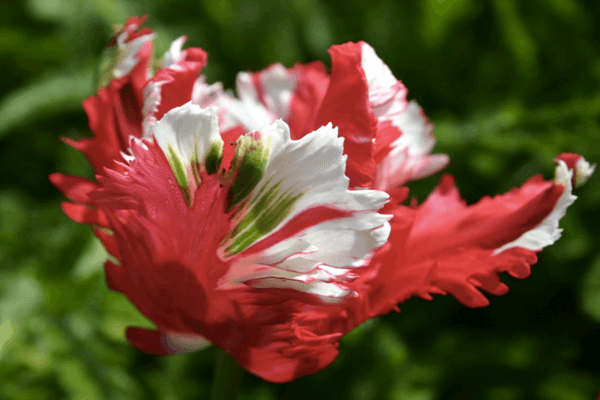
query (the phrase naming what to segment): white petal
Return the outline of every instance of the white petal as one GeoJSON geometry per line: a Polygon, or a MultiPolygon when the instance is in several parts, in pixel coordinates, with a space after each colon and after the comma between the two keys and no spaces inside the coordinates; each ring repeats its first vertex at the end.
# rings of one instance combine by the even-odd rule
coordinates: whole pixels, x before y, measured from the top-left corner
{"type": "Polygon", "coordinates": [[[118,60],[113,70],[113,75],[115,78],[119,78],[130,73],[132,69],[136,66],[139,61],[137,54],[146,42],[154,39],[154,33],[143,35],[131,41],[127,42],[130,33],[127,29],[117,37],[118,55],[118,60]]]}
{"type": "Polygon", "coordinates": [[[220,128],[225,130],[237,125],[241,125],[248,131],[256,130],[274,122],[278,118],[287,118],[289,114],[289,106],[295,89],[297,85],[297,77],[280,64],[274,64],[261,72],[256,73],[240,72],[236,78],[236,89],[239,99],[228,93],[223,91],[221,84],[207,85],[203,76],[196,82],[192,99],[195,104],[199,104],[203,107],[214,106],[219,107],[220,128]]]}
{"type": "Polygon", "coordinates": [[[182,50],[183,45],[187,39],[185,35],[180,37],[172,42],[169,49],[165,54],[163,58],[162,68],[174,68],[181,61],[185,58],[185,54],[182,50]]]}
{"type": "Polygon", "coordinates": [[[218,127],[217,108],[202,109],[198,106],[188,102],[182,106],[174,108],[165,114],[162,119],[155,124],[153,133],[157,143],[169,160],[171,153],[177,157],[180,163],[187,167],[191,165],[192,161],[196,160],[202,163],[211,149],[214,143],[223,143],[218,127]]]}
{"type": "Polygon", "coordinates": [[[381,189],[386,189],[402,185],[411,180],[421,179],[439,171],[445,167],[449,161],[448,156],[443,154],[431,155],[429,154],[435,144],[435,140],[432,134],[433,125],[429,122],[416,102],[411,101],[403,112],[392,117],[391,124],[400,130],[401,134],[392,144],[392,150],[379,165],[376,180],[374,187],[381,189]]]}
{"type": "Polygon", "coordinates": [[[229,112],[232,118],[249,130],[255,130],[273,122],[277,118],[275,114],[266,108],[260,101],[252,78],[252,74],[245,72],[240,72],[236,78],[236,90],[240,99],[231,98],[228,107],[229,112]]]}
{"type": "Polygon", "coordinates": [[[253,280],[248,282],[248,286],[265,289],[291,289],[300,292],[306,293],[318,298],[324,303],[333,304],[339,303],[347,297],[355,295],[355,292],[337,283],[329,283],[318,280],[307,282],[301,280],[277,278],[265,278],[253,280]]]}
{"type": "Polygon", "coordinates": [[[330,124],[295,141],[290,139],[288,126],[280,120],[260,131],[261,140],[269,141],[271,146],[269,158],[264,174],[250,196],[234,235],[225,242],[220,252],[221,256],[232,261],[232,268],[219,284],[223,289],[239,283],[253,281],[252,285],[300,288],[303,281],[307,286],[299,290],[314,294],[331,291],[346,296],[352,292],[313,282],[323,280],[334,281],[335,276],[344,276],[349,268],[363,266],[368,263],[374,251],[386,243],[390,230],[389,221],[390,217],[377,212],[389,197],[385,192],[370,190],[348,190],[349,179],[344,175],[346,158],[343,154],[343,139],[337,137],[337,128],[332,128],[330,124]],[[296,234],[278,239],[276,243],[261,251],[252,251],[252,245],[277,234],[290,221],[303,212],[313,210],[319,207],[342,211],[344,216],[336,219],[318,220],[305,226],[296,234]],[[272,209],[262,201],[271,193],[271,203],[275,204],[287,198],[294,198],[288,211],[269,232],[262,232],[256,225],[261,218],[277,218],[272,209]],[[339,274],[326,273],[327,268],[342,268],[339,274]],[[260,284],[255,281],[260,277],[260,284]]]}
{"type": "Polygon", "coordinates": [[[511,248],[518,247],[536,251],[552,244],[560,238],[562,231],[559,227],[559,221],[565,214],[568,207],[574,202],[577,197],[572,194],[572,189],[571,180],[573,171],[568,169],[564,161],[559,160],[556,168],[555,177],[555,182],[564,186],[563,192],[551,213],[537,226],[533,229],[524,233],[517,239],[500,247],[494,251],[493,256],[511,248]]]}
{"type": "Polygon", "coordinates": [[[577,161],[575,168],[576,173],[575,180],[575,187],[579,187],[586,183],[589,177],[591,176],[595,169],[596,165],[592,165],[582,157],[577,161]]]}
{"type": "Polygon", "coordinates": [[[289,107],[292,97],[297,85],[297,78],[291,73],[281,64],[274,64],[258,74],[263,93],[263,100],[268,110],[278,118],[285,119],[289,116],[289,107]]]}
{"type": "Polygon", "coordinates": [[[402,111],[406,106],[406,98],[407,90],[394,76],[389,68],[376,54],[373,48],[369,45],[363,42],[361,48],[361,65],[368,83],[369,93],[369,101],[377,116],[402,111]]]}
{"type": "Polygon", "coordinates": [[[157,81],[159,82],[149,81],[144,88],[144,105],[142,109],[143,121],[143,137],[148,140],[152,135],[153,128],[157,121],[155,115],[161,102],[161,86],[167,82],[165,81],[157,81]]]}

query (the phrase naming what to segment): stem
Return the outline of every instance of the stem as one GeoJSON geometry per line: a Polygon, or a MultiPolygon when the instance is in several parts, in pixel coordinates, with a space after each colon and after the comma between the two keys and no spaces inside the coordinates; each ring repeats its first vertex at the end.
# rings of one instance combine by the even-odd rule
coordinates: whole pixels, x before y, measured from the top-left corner
{"type": "Polygon", "coordinates": [[[224,351],[220,349],[217,349],[211,393],[210,400],[235,400],[238,391],[240,379],[243,373],[243,369],[224,351]]]}

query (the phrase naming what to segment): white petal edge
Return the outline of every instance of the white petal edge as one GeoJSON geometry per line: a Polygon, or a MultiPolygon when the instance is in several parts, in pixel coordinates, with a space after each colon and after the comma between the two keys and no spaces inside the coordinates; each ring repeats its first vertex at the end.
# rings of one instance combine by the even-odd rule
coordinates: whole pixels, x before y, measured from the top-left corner
{"type": "Polygon", "coordinates": [[[376,54],[373,48],[366,43],[361,42],[361,66],[365,74],[368,86],[370,104],[376,116],[390,116],[402,111],[406,106],[406,97],[407,91],[403,84],[397,80],[389,68],[376,54]]]}
{"type": "Polygon", "coordinates": [[[138,27],[130,27],[129,29],[123,32],[117,37],[118,55],[119,60],[118,61],[112,72],[115,78],[119,78],[125,76],[130,73],[132,69],[136,66],[139,61],[137,55],[140,50],[147,41],[153,40],[155,36],[154,33],[143,35],[131,41],[127,42],[131,30],[132,30],[138,27]]]}
{"type": "Polygon", "coordinates": [[[176,68],[178,63],[184,59],[185,59],[185,51],[182,51],[183,46],[187,39],[187,36],[183,35],[172,42],[168,51],[164,53],[162,68],[176,68]]]}
{"type": "Polygon", "coordinates": [[[236,78],[236,84],[237,98],[228,92],[223,91],[222,84],[218,83],[208,85],[205,81],[205,77],[201,76],[195,83],[192,98],[193,103],[201,105],[202,107],[215,106],[219,109],[220,126],[223,131],[240,124],[248,131],[256,130],[274,122],[278,118],[287,118],[289,114],[289,106],[297,85],[297,77],[280,64],[273,64],[263,71],[255,73],[243,72],[239,73],[236,78]],[[260,84],[264,105],[259,96],[256,84],[260,84]],[[254,82],[257,77],[258,82],[254,82]]]}
{"type": "Polygon", "coordinates": [[[257,73],[262,87],[264,102],[268,110],[278,118],[285,119],[289,116],[289,109],[292,98],[298,82],[296,76],[290,72],[281,64],[277,63],[270,66],[263,71],[257,73]]]}
{"type": "Polygon", "coordinates": [[[494,256],[510,248],[519,247],[534,251],[538,251],[545,247],[550,245],[560,238],[562,231],[559,227],[559,221],[566,213],[567,208],[574,202],[577,197],[572,194],[572,186],[571,181],[573,170],[569,169],[564,161],[559,160],[556,169],[554,182],[564,187],[563,192],[556,203],[551,213],[537,226],[531,230],[524,233],[517,239],[500,247],[494,251],[493,256],[494,256]]]}
{"type": "Polygon", "coordinates": [[[247,72],[240,72],[236,78],[236,89],[239,99],[232,96],[228,99],[227,109],[230,115],[233,120],[242,125],[249,131],[259,129],[268,124],[272,123],[277,118],[275,114],[266,108],[260,101],[253,81],[252,74],[247,72]]]}
{"type": "Polygon", "coordinates": [[[575,180],[575,188],[579,187],[586,183],[588,179],[593,173],[596,167],[595,163],[592,165],[582,157],[576,163],[575,169],[576,173],[575,180]]]}
{"type": "Polygon", "coordinates": [[[411,180],[421,179],[439,171],[445,167],[449,161],[449,157],[443,154],[428,156],[436,142],[432,134],[433,125],[428,121],[419,105],[415,101],[407,102],[406,97],[407,91],[403,84],[395,78],[388,66],[379,58],[372,47],[366,43],[362,42],[361,49],[361,63],[368,85],[370,105],[379,122],[389,121],[398,131],[398,137],[392,144],[393,149],[382,162],[379,167],[374,187],[383,190],[402,185],[411,180]]]}
{"type": "Polygon", "coordinates": [[[168,81],[149,81],[144,88],[144,105],[142,109],[143,121],[143,139],[151,139],[153,128],[157,121],[155,115],[161,102],[161,87],[168,81]]]}
{"type": "Polygon", "coordinates": [[[341,285],[315,280],[309,282],[305,282],[301,280],[278,278],[272,277],[270,278],[257,279],[248,282],[248,286],[261,289],[289,289],[315,296],[324,303],[329,304],[337,304],[349,296],[355,296],[355,292],[341,285]]]}
{"type": "Polygon", "coordinates": [[[382,161],[379,166],[374,187],[383,190],[402,185],[409,181],[425,178],[443,169],[449,163],[449,157],[444,154],[429,154],[435,144],[435,140],[432,134],[433,126],[424,115],[420,106],[412,100],[403,112],[395,116],[391,123],[400,130],[401,134],[391,145],[393,149],[382,161]]]}

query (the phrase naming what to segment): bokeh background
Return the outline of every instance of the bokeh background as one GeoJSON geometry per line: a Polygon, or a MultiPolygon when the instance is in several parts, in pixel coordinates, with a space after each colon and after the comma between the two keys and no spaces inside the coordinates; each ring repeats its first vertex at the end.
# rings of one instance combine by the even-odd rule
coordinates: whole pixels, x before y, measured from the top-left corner
{"type": "MultiPolygon", "coordinates": [[[[600,3],[596,0],[329,0],[177,0],[160,2],[148,0],[27,0],[3,3],[0,18],[0,376],[0,399],[198,399],[208,397],[215,349],[168,358],[155,358],[138,353],[125,342],[123,334],[126,325],[151,326],[123,297],[106,289],[101,267],[106,255],[88,228],[68,220],[60,210],[61,195],[48,183],[47,174],[57,171],[92,177],[84,157],[58,140],[60,136],[79,138],[89,134],[80,101],[93,93],[95,70],[113,24],[122,23],[127,15],[150,14],[148,25],[157,31],[157,51],[162,54],[173,39],[186,33],[190,44],[209,51],[208,79],[232,88],[236,71],[261,69],[274,62],[290,65],[319,59],[329,64],[327,49],[332,44],[365,39],[409,89],[409,98],[418,100],[436,125],[437,152],[449,153],[452,161],[446,171],[455,175],[463,196],[472,204],[485,194],[501,194],[538,172],[552,178],[554,156],[565,151],[580,153],[593,162],[600,160],[600,30],[593,28],[600,19],[600,3]]],[[[268,384],[246,373],[239,399],[474,400],[593,400],[600,386],[600,228],[600,177],[598,173],[576,194],[580,197],[561,222],[565,234],[558,243],[542,252],[530,278],[521,281],[504,276],[512,291],[482,309],[468,309],[450,297],[437,296],[432,303],[415,298],[401,306],[402,312],[371,320],[342,339],[339,358],[323,372],[285,385],[268,384]]],[[[411,186],[412,194],[422,201],[439,180],[439,174],[411,186]]]]}

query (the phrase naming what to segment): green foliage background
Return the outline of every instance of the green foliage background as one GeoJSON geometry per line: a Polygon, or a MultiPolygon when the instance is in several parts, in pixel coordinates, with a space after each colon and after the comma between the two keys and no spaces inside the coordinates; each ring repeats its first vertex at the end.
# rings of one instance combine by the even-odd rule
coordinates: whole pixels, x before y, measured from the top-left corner
{"type": "MultiPolygon", "coordinates": [[[[137,352],[126,343],[122,334],[127,324],[150,326],[121,295],[107,291],[101,268],[105,255],[87,227],[69,221],[60,210],[61,195],[49,183],[46,175],[55,171],[92,176],[84,158],[58,140],[58,136],[81,137],[89,134],[80,101],[93,93],[93,75],[101,52],[111,34],[110,25],[122,23],[127,15],[150,13],[149,25],[156,30],[158,53],[165,51],[170,41],[183,34],[189,35],[189,45],[202,47],[211,55],[206,71],[211,81],[220,80],[232,88],[236,71],[259,70],[278,60],[286,65],[320,59],[328,63],[327,48],[333,44],[361,40],[369,42],[410,90],[409,97],[418,100],[436,125],[437,151],[450,154],[452,161],[446,171],[454,175],[465,198],[472,203],[484,195],[502,193],[538,172],[553,176],[552,158],[562,151],[579,152],[592,162],[600,160],[600,31],[593,28],[600,18],[600,3],[596,0],[352,0],[209,0],[139,1],[111,0],[27,0],[3,4],[0,21],[0,160],[2,168],[0,197],[0,399],[194,399],[208,397],[215,349],[168,358],[153,358],[137,352]]],[[[239,399],[287,399],[520,400],[592,400],[600,387],[600,327],[599,176],[595,176],[576,193],[580,197],[560,224],[566,230],[560,242],[542,252],[530,278],[524,281],[506,278],[512,291],[504,297],[492,298],[489,308],[470,310],[450,297],[437,297],[432,303],[414,298],[402,306],[402,313],[389,315],[365,323],[342,340],[340,357],[324,372],[283,385],[268,384],[246,373],[239,399]]],[[[439,179],[439,175],[411,186],[413,195],[423,200],[439,179]]]]}

